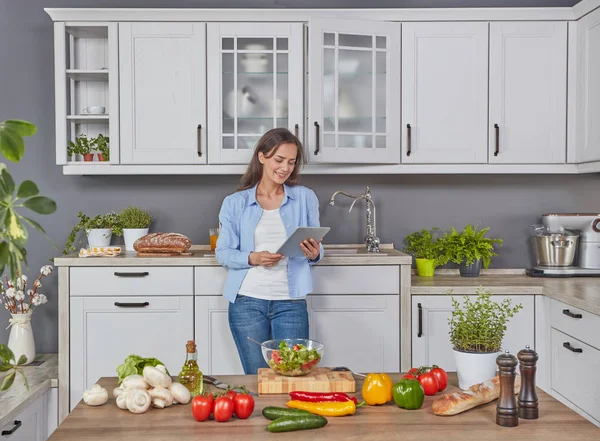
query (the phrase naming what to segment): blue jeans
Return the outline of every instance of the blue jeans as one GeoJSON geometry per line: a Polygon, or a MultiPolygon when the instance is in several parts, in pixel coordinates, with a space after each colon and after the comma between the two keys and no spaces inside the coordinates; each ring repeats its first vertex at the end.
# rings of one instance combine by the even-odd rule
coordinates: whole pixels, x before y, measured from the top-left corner
{"type": "Polygon", "coordinates": [[[257,370],[262,367],[267,368],[268,366],[263,357],[261,347],[247,339],[248,336],[260,342],[272,339],[303,338],[309,338],[309,326],[306,299],[292,300],[280,300],[272,301],[243,296],[238,294],[234,303],[229,303],[228,315],[230,328],[238,351],[245,374],[257,374],[257,370]]]}

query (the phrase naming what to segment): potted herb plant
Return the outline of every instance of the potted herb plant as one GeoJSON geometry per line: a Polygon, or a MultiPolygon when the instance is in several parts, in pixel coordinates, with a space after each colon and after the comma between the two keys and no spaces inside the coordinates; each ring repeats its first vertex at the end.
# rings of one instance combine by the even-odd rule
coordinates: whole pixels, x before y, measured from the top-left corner
{"type": "Polygon", "coordinates": [[[496,359],[500,351],[509,320],[522,308],[522,304],[511,306],[511,299],[506,298],[500,302],[492,301],[492,293],[480,286],[476,289],[477,298],[473,301],[470,296],[465,296],[462,303],[452,297],[453,310],[448,321],[450,328],[449,335],[453,348],[457,370],[457,374],[460,388],[466,390],[472,385],[488,380],[496,375],[496,359]]]}
{"type": "Polygon", "coordinates": [[[81,231],[85,231],[87,235],[88,247],[106,247],[110,246],[110,242],[113,234],[120,235],[121,230],[117,214],[113,212],[97,215],[92,218],[79,211],[78,215],[79,221],[73,228],[69,235],[63,251],[64,255],[77,250],[76,246],[76,242],[78,235],[81,231]]]}
{"type": "Polygon", "coordinates": [[[71,141],[68,142],[67,151],[68,156],[77,155],[83,155],[83,160],[88,162],[93,161],[93,154],[91,151],[94,139],[88,140],[87,136],[81,133],[75,140],[75,142],[71,141]]]}
{"type": "Polygon", "coordinates": [[[148,234],[149,228],[152,221],[152,217],[150,213],[135,206],[129,206],[119,213],[119,224],[122,229],[126,250],[130,251],[134,250],[133,245],[137,239],[148,234]]]}
{"type": "Polygon", "coordinates": [[[408,235],[405,239],[406,246],[404,250],[406,253],[414,255],[416,260],[417,272],[418,276],[433,276],[436,267],[448,263],[443,251],[443,244],[440,237],[436,237],[437,227],[430,229],[423,229],[408,235]]]}
{"type": "Polygon", "coordinates": [[[96,148],[98,152],[98,161],[109,161],[110,157],[109,140],[110,142],[109,138],[99,133],[98,137],[94,138],[93,143],[96,148]]]}
{"type": "Polygon", "coordinates": [[[503,239],[493,239],[485,237],[489,227],[482,229],[478,231],[476,226],[469,224],[460,233],[452,226],[451,231],[445,234],[443,238],[444,250],[446,260],[460,265],[460,275],[464,277],[476,277],[480,275],[481,265],[484,269],[488,268],[492,257],[498,255],[494,250],[494,243],[502,247],[503,239]]]}

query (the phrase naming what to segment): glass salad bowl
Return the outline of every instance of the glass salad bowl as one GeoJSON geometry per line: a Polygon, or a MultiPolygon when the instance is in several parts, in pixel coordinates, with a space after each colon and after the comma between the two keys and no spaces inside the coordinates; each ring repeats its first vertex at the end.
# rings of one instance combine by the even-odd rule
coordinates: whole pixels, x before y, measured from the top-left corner
{"type": "Polygon", "coordinates": [[[317,367],[321,360],[324,352],[324,345],[317,341],[306,339],[277,339],[263,342],[261,346],[263,356],[268,365],[277,373],[284,376],[300,376],[305,375],[311,372],[317,367]]]}

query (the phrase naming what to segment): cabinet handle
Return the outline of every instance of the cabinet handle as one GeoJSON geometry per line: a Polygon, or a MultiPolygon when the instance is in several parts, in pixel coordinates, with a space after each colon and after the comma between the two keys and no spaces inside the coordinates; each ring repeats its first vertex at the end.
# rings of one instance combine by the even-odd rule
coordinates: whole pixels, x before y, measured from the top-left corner
{"type": "Polygon", "coordinates": [[[318,122],[315,121],[314,123],[316,136],[316,147],[314,153],[314,155],[317,155],[319,153],[320,147],[320,143],[319,126],[318,122]]]}
{"type": "Polygon", "coordinates": [[[499,126],[498,124],[494,124],[495,132],[495,149],[494,156],[498,156],[499,152],[499,137],[500,135],[499,130],[499,126]]]}
{"type": "Polygon", "coordinates": [[[149,275],[149,272],[114,272],[114,275],[118,277],[144,277],[149,275]]]}
{"type": "Polygon", "coordinates": [[[570,342],[564,342],[562,346],[569,350],[576,353],[581,353],[584,351],[580,348],[575,348],[570,345],[570,342]]]}
{"type": "Polygon", "coordinates": [[[421,303],[418,303],[418,338],[422,337],[423,333],[422,332],[422,307],[421,303]]]}
{"type": "Polygon", "coordinates": [[[1,433],[2,436],[6,436],[11,435],[22,425],[22,422],[18,420],[14,420],[14,427],[10,430],[3,430],[1,433]]]}
{"type": "Polygon", "coordinates": [[[562,312],[563,314],[568,316],[572,318],[579,319],[583,318],[582,317],[582,314],[574,313],[570,312],[570,310],[568,309],[564,309],[562,312]]]}
{"type": "Polygon", "coordinates": [[[200,124],[198,124],[197,129],[197,151],[198,157],[201,157],[202,155],[201,142],[201,135],[202,125],[200,124]]]}
{"type": "Polygon", "coordinates": [[[407,124],[407,156],[410,156],[412,151],[412,145],[411,147],[412,137],[412,129],[410,124],[407,124]]]}
{"type": "Polygon", "coordinates": [[[299,138],[299,124],[295,124],[295,134],[296,138],[299,138]]]}
{"type": "Polygon", "coordinates": [[[144,307],[149,306],[149,302],[129,303],[115,302],[114,305],[118,307],[144,307]]]}

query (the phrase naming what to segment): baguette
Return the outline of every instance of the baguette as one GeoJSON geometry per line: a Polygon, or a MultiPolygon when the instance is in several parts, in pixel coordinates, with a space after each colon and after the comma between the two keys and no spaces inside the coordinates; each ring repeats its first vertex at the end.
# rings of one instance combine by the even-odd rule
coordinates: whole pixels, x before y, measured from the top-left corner
{"type": "Polygon", "coordinates": [[[182,234],[176,233],[150,233],[136,240],[133,246],[136,251],[144,253],[180,253],[187,252],[191,246],[191,240],[182,234]]]}
{"type": "MultiPolygon", "coordinates": [[[[473,385],[466,391],[461,391],[443,395],[436,399],[432,404],[432,409],[435,415],[455,415],[483,404],[493,401],[499,397],[500,389],[500,381],[498,376],[481,383],[473,385]]],[[[519,393],[521,382],[520,374],[515,377],[515,394],[519,393]]]]}

